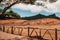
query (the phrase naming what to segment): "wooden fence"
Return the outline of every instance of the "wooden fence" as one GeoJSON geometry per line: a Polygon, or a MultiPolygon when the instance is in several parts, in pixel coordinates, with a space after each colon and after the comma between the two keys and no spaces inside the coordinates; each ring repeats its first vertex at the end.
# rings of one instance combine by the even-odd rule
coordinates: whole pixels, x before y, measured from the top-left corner
{"type": "Polygon", "coordinates": [[[60,30],[59,30],[56,28],[52,29],[48,28],[50,29],[46,28],[47,29],[41,28],[37,28],[29,27],[15,27],[13,26],[8,27],[4,26],[0,26],[1,31],[9,33],[10,30],[11,34],[16,34],[13,32],[17,30],[15,29],[17,28],[18,32],[17,36],[18,35],[23,36],[27,36],[33,38],[35,38],[42,39],[42,38],[50,40],[48,38],[50,37],[44,38],[45,34],[47,37],[46,33],[47,34],[50,36],[51,40],[60,40],[59,35],[60,37],[60,34],[57,32],[60,31],[60,30]],[[33,34],[33,36],[31,35],[33,34]],[[7,28],[7,29],[6,30],[6,28],[7,28]],[[26,30],[28,31],[25,31],[26,30]],[[43,30],[45,31],[42,31],[43,30]],[[23,32],[24,32],[24,33],[23,34],[23,32]],[[35,33],[33,33],[33,32],[34,32],[35,33]],[[44,33],[43,34],[43,32],[44,32],[44,33]],[[25,34],[27,35],[24,35],[25,34]],[[35,35],[34,36],[34,34],[35,34],[35,35]]]}

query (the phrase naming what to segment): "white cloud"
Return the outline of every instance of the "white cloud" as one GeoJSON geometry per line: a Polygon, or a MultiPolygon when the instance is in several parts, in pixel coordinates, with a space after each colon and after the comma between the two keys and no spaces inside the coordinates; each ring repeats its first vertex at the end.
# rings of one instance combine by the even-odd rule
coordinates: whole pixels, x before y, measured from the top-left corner
{"type": "Polygon", "coordinates": [[[12,6],[12,8],[16,8],[24,10],[30,10],[32,12],[38,12],[42,10],[44,8],[42,6],[38,6],[29,4],[20,3],[18,4],[14,4],[16,5],[12,6]]]}
{"type": "Polygon", "coordinates": [[[17,4],[16,3],[13,7],[12,5],[12,8],[16,8],[24,10],[30,10],[32,12],[39,12],[43,10],[47,10],[46,11],[55,13],[56,12],[60,12],[60,0],[55,1],[57,2],[51,3],[47,3],[43,2],[41,3],[45,3],[44,8],[43,6],[39,6],[28,4],[21,3],[17,4]],[[46,8],[45,9],[45,7],[46,7],[46,8]]]}
{"type": "Polygon", "coordinates": [[[33,5],[29,7],[29,10],[32,12],[38,12],[42,10],[43,8],[44,7],[33,5]]]}
{"type": "Polygon", "coordinates": [[[58,12],[58,10],[57,6],[51,4],[47,4],[46,6],[49,11],[52,12],[58,12]]]}

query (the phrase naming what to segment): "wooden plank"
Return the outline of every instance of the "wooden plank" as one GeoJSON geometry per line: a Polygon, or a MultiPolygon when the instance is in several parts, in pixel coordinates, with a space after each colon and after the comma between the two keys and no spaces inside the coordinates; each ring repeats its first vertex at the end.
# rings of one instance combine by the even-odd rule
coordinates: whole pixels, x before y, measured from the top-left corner
{"type": "Polygon", "coordinates": [[[3,32],[5,32],[5,26],[3,26],[3,32]]]}
{"type": "Polygon", "coordinates": [[[14,28],[12,25],[11,30],[11,34],[14,34],[13,28],[14,28]]]}
{"type": "Polygon", "coordinates": [[[58,40],[57,29],[56,27],[55,30],[55,40],[58,40]]]}

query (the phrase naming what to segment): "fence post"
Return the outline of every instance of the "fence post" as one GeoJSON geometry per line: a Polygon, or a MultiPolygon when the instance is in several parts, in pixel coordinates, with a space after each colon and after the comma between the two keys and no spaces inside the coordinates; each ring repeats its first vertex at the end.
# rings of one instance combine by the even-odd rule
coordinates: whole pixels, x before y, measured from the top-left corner
{"type": "Polygon", "coordinates": [[[29,35],[29,31],[30,27],[28,27],[28,37],[29,35]]]}
{"type": "Polygon", "coordinates": [[[2,26],[0,26],[0,30],[2,31],[2,26]]]}
{"type": "Polygon", "coordinates": [[[41,29],[39,30],[40,36],[41,38],[41,29]]]}
{"type": "Polygon", "coordinates": [[[11,34],[13,34],[13,25],[11,28],[11,34]]]}
{"type": "Polygon", "coordinates": [[[55,30],[55,40],[58,40],[57,29],[56,27],[55,30]]]}
{"type": "Polygon", "coordinates": [[[3,26],[3,32],[5,32],[5,26],[3,26]]]}

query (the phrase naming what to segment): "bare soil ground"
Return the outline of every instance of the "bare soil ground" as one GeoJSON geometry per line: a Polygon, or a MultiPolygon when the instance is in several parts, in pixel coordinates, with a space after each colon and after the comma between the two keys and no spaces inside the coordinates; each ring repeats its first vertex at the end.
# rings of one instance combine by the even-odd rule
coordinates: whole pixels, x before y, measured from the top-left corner
{"type": "Polygon", "coordinates": [[[55,25],[59,25],[60,23],[60,19],[47,18],[45,18],[43,19],[31,20],[27,20],[15,19],[4,20],[0,20],[0,25],[11,26],[13,25],[18,26],[34,26],[39,25],[37,26],[44,25],[49,25],[47,26],[55,25]]]}
{"type": "Polygon", "coordinates": [[[3,39],[7,40],[8,39],[20,38],[24,37],[22,36],[21,36],[10,34],[0,31],[0,40],[3,39]]]}
{"type": "MultiPolygon", "coordinates": [[[[9,26],[16,26],[25,27],[29,27],[27,26],[31,27],[38,28],[42,28],[46,29],[44,28],[50,29],[48,28],[54,29],[55,28],[60,29],[60,20],[58,19],[49,18],[45,18],[43,19],[31,20],[20,20],[16,19],[6,20],[0,20],[0,25],[3,25],[8,27],[9,26]]],[[[49,30],[49,31],[54,39],[55,39],[55,35],[53,34],[55,34],[55,30],[49,30]]],[[[43,37],[51,40],[51,38],[49,34],[47,32],[45,36],[43,37]]],[[[24,30],[22,34],[25,35],[27,35],[27,30],[24,30]]],[[[58,31],[58,37],[60,40],[60,31],[58,31]]],[[[42,30],[42,35],[43,35],[46,30],[42,30]]],[[[17,34],[18,32],[17,33],[18,29],[16,29],[14,33],[17,34]]],[[[32,35],[36,35],[34,32],[32,35]]],[[[38,32],[39,32],[39,30],[35,30],[38,32]]]]}

